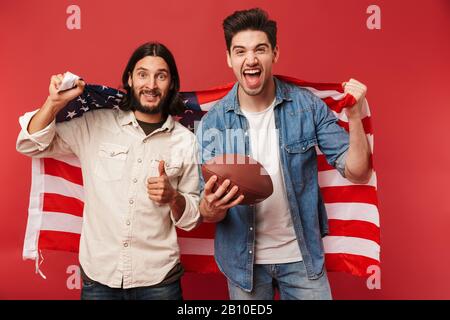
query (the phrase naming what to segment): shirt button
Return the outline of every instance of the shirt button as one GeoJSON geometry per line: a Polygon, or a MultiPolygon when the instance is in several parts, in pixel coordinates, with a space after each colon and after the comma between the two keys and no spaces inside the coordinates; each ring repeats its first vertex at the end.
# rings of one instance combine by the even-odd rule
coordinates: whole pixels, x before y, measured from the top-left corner
{"type": "Polygon", "coordinates": [[[128,243],[126,241],[124,244],[124,247],[128,247],[128,243]]]}
{"type": "Polygon", "coordinates": [[[133,183],[137,183],[138,180],[135,178],[133,179],[133,183]]]}
{"type": "Polygon", "coordinates": [[[139,162],[137,163],[141,163],[142,161],[142,159],[140,157],[137,161],[139,162]]]}
{"type": "Polygon", "coordinates": [[[126,222],[126,226],[127,224],[128,226],[131,224],[130,220],[127,220],[126,222]]]}
{"type": "Polygon", "coordinates": [[[130,204],[133,204],[134,202],[133,198],[132,200],[131,198],[129,201],[130,204]]]}
{"type": "Polygon", "coordinates": [[[307,148],[303,147],[302,146],[302,150],[305,150],[307,148]]]}
{"type": "Polygon", "coordinates": [[[248,228],[250,229],[251,232],[253,229],[253,227],[248,228]]]}
{"type": "Polygon", "coordinates": [[[249,254],[252,254],[252,251],[250,249],[249,254]]]}

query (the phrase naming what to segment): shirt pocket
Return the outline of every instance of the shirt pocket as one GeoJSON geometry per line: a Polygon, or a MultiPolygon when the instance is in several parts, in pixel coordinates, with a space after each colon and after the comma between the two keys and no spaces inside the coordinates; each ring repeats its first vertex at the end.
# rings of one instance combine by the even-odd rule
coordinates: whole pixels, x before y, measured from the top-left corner
{"type": "Polygon", "coordinates": [[[288,154],[304,154],[311,150],[314,147],[318,145],[316,137],[311,139],[307,139],[289,144],[285,145],[285,148],[288,154]]]}
{"type": "Polygon", "coordinates": [[[291,179],[294,185],[299,186],[304,186],[311,182],[316,171],[313,169],[317,162],[317,155],[315,147],[318,145],[316,138],[309,138],[311,139],[306,139],[289,144],[285,145],[285,149],[287,154],[288,167],[290,171],[291,179]]]}
{"type": "Polygon", "coordinates": [[[120,180],[123,176],[124,172],[129,149],[127,146],[125,146],[107,143],[103,143],[99,145],[97,161],[95,168],[95,174],[105,181],[111,181],[120,180]]]}

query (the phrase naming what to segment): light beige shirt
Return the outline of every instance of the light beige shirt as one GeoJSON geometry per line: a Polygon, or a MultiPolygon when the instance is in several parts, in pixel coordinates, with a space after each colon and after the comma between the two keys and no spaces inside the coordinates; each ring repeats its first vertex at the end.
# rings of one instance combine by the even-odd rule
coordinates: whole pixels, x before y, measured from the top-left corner
{"type": "Polygon", "coordinates": [[[75,154],[80,160],[84,182],[85,200],[79,255],[80,264],[89,278],[111,287],[120,288],[123,280],[123,288],[157,285],[179,261],[180,254],[175,227],[187,230],[193,229],[199,222],[200,215],[198,210],[199,196],[199,175],[195,136],[170,116],[160,129],[156,130],[147,136],[139,126],[133,113],[119,110],[96,110],[85,113],[82,117],[58,124],[52,123],[44,129],[31,135],[27,130],[30,120],[37,111],[26,113],[19,120],[22,129],[17,140],[17,151],[32,157],[53,157],[62,155],[75,154]],[[158,167],[160,159],[166,162],[166,172],[173,187],[186,198],[186,208],[180,219],[176,222],[168,205],[159,205],[149,199],[146,187],[147,177],[159,176],[158,167]]]}

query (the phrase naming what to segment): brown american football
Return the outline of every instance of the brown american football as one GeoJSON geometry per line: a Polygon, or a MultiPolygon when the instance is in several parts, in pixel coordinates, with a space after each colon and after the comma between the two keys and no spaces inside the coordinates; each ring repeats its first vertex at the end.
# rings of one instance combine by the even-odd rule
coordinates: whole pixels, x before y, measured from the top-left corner
{"type": "Polygon", "coordinates": [[[234,186],[239,188],[236,198],[243,193],[244,199],[241,204],[251,205],[262,201],[269,197],[273,192],[273,184],[270,176],[262,165],[251,157],[237,154],[222,154],[211,159],[202,165],[202,173],[206,184],[211,176],[216,175],[218,179],[214,185],[213,192],[227,179],[231,181],[228,191],[234,186]]]}

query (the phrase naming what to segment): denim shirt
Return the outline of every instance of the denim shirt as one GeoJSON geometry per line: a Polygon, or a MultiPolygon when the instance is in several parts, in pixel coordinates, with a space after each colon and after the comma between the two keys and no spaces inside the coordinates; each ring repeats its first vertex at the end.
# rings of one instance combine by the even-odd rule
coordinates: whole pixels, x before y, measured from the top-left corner
{"type": "MultiPolygon", "coordinates": [[[[349,147],[349,134],[337,124],[337,118],[322,100],[307,90],[274,78],[276,87],[276,100],[274,109],[275,125],[278,131],[281,165],[294,229],[309,279],[318,279],[324,274],[324,251],[322,237],[328,234],[328,224],[326,212],[318,184],[317,156],[315,146],[319,147],[330,165],[336,166],[337,159],[341,159],[349,147]]],[[[252,291],[255,238],[255,206],[239,205],[228,210],[226,217],[216,225],[215,246],[215,258],[219,268],[230,281],[246,291],[252,291]]],[[[238,83],[236,83],[230,92],[214,106],[203,118],[196,131],[199,147],[199,158],[202,163],[218,155],[226,153],[251,154],[247,121],[240,108],[237,95],[238,83]]],[[[203,193],[204,183],[202,176],[200,185],[203,193]]],[[[341,175],[344,168],[340,168],[341,175]]]]}

